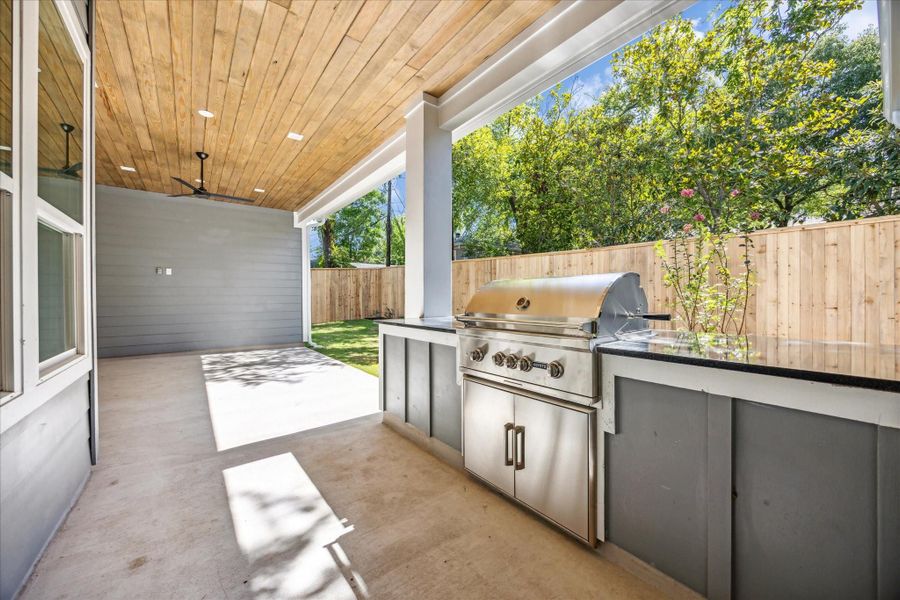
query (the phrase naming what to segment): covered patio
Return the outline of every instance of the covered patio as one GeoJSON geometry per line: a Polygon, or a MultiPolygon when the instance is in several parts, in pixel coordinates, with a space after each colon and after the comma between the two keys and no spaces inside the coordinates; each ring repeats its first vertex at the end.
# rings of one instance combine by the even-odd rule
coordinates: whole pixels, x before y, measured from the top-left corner
{"type": "Polygon", "coordinates": [[[79,501],[46,552],[21,598],[318,598],[575,597],[661,598],[662,592],[521,511],[381,424],[376,379],[305,348],[282,349],[218,354],[183,354],[101,360],[105,460],[95,468],[79,501]]]}
{"type": "MultiPolygon", "coordinates": [[[[682,15],[696,0],[10,0],[0,1],[0,544],[0,600],[74,598],[473,598],[897,598],[900,583],[900,312],[900,219],[895,214],[800,232],[768,229],[758,251],[776,291],[756,298],[770,326],[759,335],[727,332],[656,327],[669,279],[649,274],[668,246],[648,242],[522,259],[477,257],[483,268],[458,268],[468,295],[454,298],[454,143],[671,19],[679,19],[690,40],[705,39],[682,15]],[[391,299],[391,319],[367,320],[371,375],[314,350],[312,236],[325,219],[404,172],[404,266],[369,278],[390,292],[335,293],[343,298],[391,299]],[[818,289],[812,313],[801,300],[800,289],[818,289]]],[[[886,127],[900,127],[900,4],[878,0],[878,29],[886,127]]],[[[805,0],[796,12],[763,0],[750,7],[775,24],[795,19],[805,40],[817,26],[816,1],[805,0]]],[[[704,249],[696,235],[706,217],[698,213],[674,229],[685,248],[704,249]]],[[[707,262],[694,288],[715,291],[721,272],[707,262]]],[[[719,184],[722,202],[746,196],[724,179],[719,184]]],[[[748,257],[737,285],[749,299],[752,279],[748,257]]],[[[853,2],[834,2],[826,10],[850,13],[853,2]]],[[[646,204],[646,214],[668,214],[671,207],[646,204]]]]}

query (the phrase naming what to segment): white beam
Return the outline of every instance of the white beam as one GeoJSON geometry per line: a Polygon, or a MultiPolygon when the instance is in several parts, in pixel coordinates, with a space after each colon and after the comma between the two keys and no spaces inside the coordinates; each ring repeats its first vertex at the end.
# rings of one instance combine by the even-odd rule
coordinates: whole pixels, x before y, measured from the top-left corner
{"type": "Polygon", "coordinates": [[[310,220],[320,220],[354,201],[383,183],[402,173],[405,169],[405,132],[400,132],[379,147],[358,163],[311,201],[295,212],[297,222],[306,222],[310,220]]]}
{"type": "Polygon", "coordinates": [[[659,23],[694,4],[696,0],[576,0],[559,4],[525,30],[470,74],[439,98],[440,127],[452,131],[454,142],[525,101],[548,89],[644,33],[659,23]]]}
{"type": "Polygon", "coordinates": [[[439,128],[437,101],[432,97],[424,93],[406,115],[406,168],[405,313],[406,318],[441,316],[449,316],[451,312],[451,287],[452,185],[451,162],[452,140],[450,132],[439,128]]]}
{"type": "Polygon", "coordinates": [[[312,342],[311,330],[312,326],[311,319],[311,270],[310,237],[312,233],[312,227],[308,224],[301,224],[301,329],[302,341],[307,344],[312,342]]]}
{"type": "MultiPolygon", "coordinates": [[[[455,140],[486,124],[513,107],[565,79],[661,22],[693,4],[694,0],[575,0],[560,3],[507,44],[469,75],[445,93],[438,101],[440,128],[451,131],[455,140]]],[[[405,132],[401,131],[358,163],[306,205],[297,211],[299,221],[322,218],[340,209],[403,171],[405,167],[405,132]]]]}

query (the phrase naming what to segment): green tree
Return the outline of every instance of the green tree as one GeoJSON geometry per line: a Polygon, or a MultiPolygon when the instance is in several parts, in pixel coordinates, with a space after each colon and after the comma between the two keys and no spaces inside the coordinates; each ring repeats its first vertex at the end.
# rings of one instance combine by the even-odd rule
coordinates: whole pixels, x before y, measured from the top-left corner
{"type": "Polygon", "coordinates": [[[692,23],[680,17],[672,18],[613,56],[613,83],[587,108],[572,106],[572,95],[558,87],[528,102],[457,142],[453,150],[454,230],[463,235],[467,256],[546,251],[651,240],[672,235],[687,222],[702,219],[714,231],[796,223],[811,216],[837,219],[897,213],[900,166],[897,132],[880,116],[881,95],[878,39],[874,28],[849,41],[840,29],[843,16],[860,6],[860,0],[740,0],[716,16],[707,35],[697,34],[692,23]]]}
{"type": "Polygon", "coordinates": [[[837,27],[842,17],[861,3],[857,0],[824,0],[771,3],[766,0],[745,0],[722,12],[707,35],[698,38],[689,22],[679,17],[671,19],[625,50],[614,60],[615,73],[625,87],[642,126],[651,129],[665,146],[677,174],[674,187],[689,190],[682,205],[705,216],[714,230],[747,225],[750,213],[759,209],[772,223],[782,226],[806,217],[809,204],[833,184],[828,165],[834,133],[847,126],[856,110],[854,102],[834,94],[825,87],[835,70],[835,60],[815,57],[818,42],[837,27]]]}
{"type": "Polygon", "coordinates": [[[510,201],[510,154],[514,141],[511,135],[512,116],[517,109],[512,111],[489,126],[483,127],[469,134],[454,144],[452,151],[453,189],[452,195],[453,228],[463,236],[466,256],[495,256],[508,254],[513,237],[512,220],[515,203],[510,201]]]}
{"type": "Polygon", "coordinates": [[[405,265],[405,231],[406,219],[405,214],[392,219],[392,232],[391,265],[405,265]]]}
{"type": "Polygon", "coordinates": [[[384,254],[384,216],[383,212],[384,196],[379,190],[374,190],[332,215],[319,230],[323,249],[317,265],[323,267],[349,267],[353,262],[375,263],[382,262],[384,254]]]}

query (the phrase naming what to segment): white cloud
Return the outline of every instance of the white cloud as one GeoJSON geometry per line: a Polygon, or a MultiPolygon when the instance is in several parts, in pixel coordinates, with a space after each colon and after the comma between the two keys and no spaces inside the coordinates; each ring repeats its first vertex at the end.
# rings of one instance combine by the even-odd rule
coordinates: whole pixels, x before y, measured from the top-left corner
{"type": "Polygon", "coordinates": [[[608,66],[604,70],[602,74],[598,73],[593,75],[586,79],[579,79],[573,89],[573,105],[579,110],[585,108],[594,104],[598,96],[609,87],[612,77],[612,68],[608,66]]]}
{"type": "Polygon", "coordinates": [[[877,25],[877,9],[875,0],[865,0],[862,7],[845,15],[841,22],[846,27],[845,34],[851,39],[853,39],[870,26],[877,25]]]}

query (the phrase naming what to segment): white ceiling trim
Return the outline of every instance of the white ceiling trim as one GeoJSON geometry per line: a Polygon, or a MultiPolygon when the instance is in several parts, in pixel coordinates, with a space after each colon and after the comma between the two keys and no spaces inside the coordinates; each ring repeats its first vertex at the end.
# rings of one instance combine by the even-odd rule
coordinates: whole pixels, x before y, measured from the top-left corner
{"type": "Polygon", "coordinates": [[[294,213],[294,227],[304,227],[312,221],[318,221],[352,202],[383,183],[404,172],[405,168],[405,131],[401,131],[380,146],[305,205],[294,213]]]}
{"type": "MultiPolygon", "coordinates": [[[[567,78],[663,21],[693,4],[695,0],[574,0],[561,2],[438,99],[440,127],[451,131],[454,141],[491,121],[515,106],[567,78]]],[[[363,159],[307,204],[295,212],[295,225],[299,227],[335,212],[405,170],[405,132],[400,132],[363,159]]]]}

